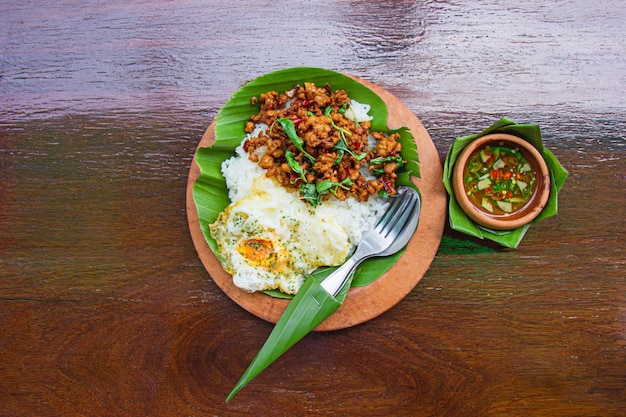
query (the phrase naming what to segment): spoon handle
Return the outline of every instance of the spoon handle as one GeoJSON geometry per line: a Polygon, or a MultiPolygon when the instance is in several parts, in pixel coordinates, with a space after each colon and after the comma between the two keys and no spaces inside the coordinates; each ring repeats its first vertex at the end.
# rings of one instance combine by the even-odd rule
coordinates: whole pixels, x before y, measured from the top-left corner
{"type": "Polygon", "coordinates": [[[362,261],[375,254],[374,250],[368,246],[362,244],[357,247],[357,249],[354,254],[343,264],[324,279],[321,284],[322,288],[334,297],[336,296],[353,274],[356,268],[362,261]]]}

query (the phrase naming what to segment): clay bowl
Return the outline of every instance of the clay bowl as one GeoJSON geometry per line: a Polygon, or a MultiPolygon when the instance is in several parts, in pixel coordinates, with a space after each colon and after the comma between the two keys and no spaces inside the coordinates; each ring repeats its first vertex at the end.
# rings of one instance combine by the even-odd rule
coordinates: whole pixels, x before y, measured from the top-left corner
{"type": "MultiPolygon", "coordinates": [[[[452,182],[455,196],[458,203],[467,216],[478,224],[493,230],[511,230],[522,226],[535,219],[543,209],[548,201],[550,190],[550,177],[548,167],[540,152],[528,142],[516,136],[505,134],[497,133],[484,136],[473,141],[464,148],[454,165],[452,182]],[[495,154],[506,154],[503,148],[519,151],[528,164],[522,172],[507,174],[506,170],[517,171],[506,166],[498,170],[490,165],[502,157],[496,158],[495,154]],[[518,178],[522,185],[527,184],[526,191],[527,195],[522,198],[518,187],[513,186],[513,191],[502,191],[509,194],[503,198],[501,191],[496,191],[508,175],[518,178]],[[472,162],[472,166],[475,170],[480,161],[482,178],[488,174],[489,182],[468,181],[473,183],[466,186],[466,179],[471,177],[468,164],[472,162]],[[483,189],[473,194],[474,198],[469,196],[470,192],[467,187],[475,186],[474,190],[483,189]],[[534,177],[534,183],[522,181],[534,177]],[[491,154],[495,156],[491,159],[483,160],[491,154]],[[492,169],[497,172],[490,175],[492,169]],[[509,204],[512,199],[515,203],[509,204]],[[527,175],[519,179],[523,174],[527,175]],[[488,165],[491,169],[487,170],[488,165]]],[[[517,160],[522,158],[505,159],[513,164],[517,160]]],[[[502,162],[494,167],[499,168],[502,162]]]]}

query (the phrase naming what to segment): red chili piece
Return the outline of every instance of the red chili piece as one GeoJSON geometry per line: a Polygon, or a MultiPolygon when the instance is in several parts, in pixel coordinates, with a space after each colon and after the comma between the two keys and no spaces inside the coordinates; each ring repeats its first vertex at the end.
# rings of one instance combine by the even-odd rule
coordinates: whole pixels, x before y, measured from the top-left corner
{"type": "Polygon", "coordinates": [[[383,185],[385,189],[386,192],[391,195],[396,193],[395,192],[393,189],[393,186],[389,183],[387,181],[383,181],[383,185]]]}

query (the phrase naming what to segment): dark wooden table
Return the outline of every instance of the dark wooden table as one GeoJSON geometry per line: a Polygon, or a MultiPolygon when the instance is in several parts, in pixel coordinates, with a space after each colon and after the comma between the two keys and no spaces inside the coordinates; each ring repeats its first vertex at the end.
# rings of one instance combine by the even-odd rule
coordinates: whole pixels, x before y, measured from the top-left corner
{"type": "Polygon", "coordinates": [[[622,27],[626,11],[617,0],[584,1],[532,2],[280,2],[267,6],[244,1],[46,2],[3,1],[0,8],[0,415],[5,416],[557,416],[620,416],[626,407],[626,295],[624,242],[626,94],[626,42],[622,27]],[[198,259],[188,228],[185,203],[186,182],[193,155],[201,136],[229,95],[246,80],[276,69],[303,65],[323,67],[362,77],[390,91],[410,108],[429,131],[442,160],[455,137],[478,132],[503,117],[541,126],[545,143],[570,173],[559,200],[559,214],[532,227],[518,249],[501,249],[446,229],[436,257],[419,285],[393,309],[370,321],[344,330],[310,334],[226,404],[224,400],[273,327],[237,306],[215,284],[198,259]]]}

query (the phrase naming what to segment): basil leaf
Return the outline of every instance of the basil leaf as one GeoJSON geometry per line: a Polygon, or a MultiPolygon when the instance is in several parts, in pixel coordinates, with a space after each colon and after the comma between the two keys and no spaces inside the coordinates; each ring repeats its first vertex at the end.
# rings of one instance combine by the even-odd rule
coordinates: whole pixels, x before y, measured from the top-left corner
{"type": "Polygon", "coordinates": [[[402,158],[397,156],[389,156],[385,157],[381,157],[370,160],[370,165],[377,165],[392,162],[396,162],[397,165],[398,163],[398,167],[404,166],[404,162],[402,158]]]}
{"type": "Polygon", "coordinates": [[[352,134],[351,132],[336,125],[333,120],[331,116],[331,114],[334,110],[333,111],[332,107],[328,106],[327,108],[326,106],[324,113],[329,119],[332,127],[334,128],[340,132],[344,135],[351,136],[352,134]]]}
{"type": "Polygon", "coordinates": [[[336,194],[338,188],[340,187],[344,189],[348,190],[351,185],[353,184],[350,178],[347,178],[340,182],[325,180],[317,182],[316,187],[317,192],[320,196],[329,192],[336,194]]]}
{"type": "Polygon", "coordinates": [[[288,150],[285,152],[285,156],[287,160],[289,166],[292,170],[295,173],[299,175],[299,179],[300,179],[305,182],[307,182],[305,174],[306,174],[306,172],[300,164],[295,160],[293,152],[292,152],[288,150]]]}
{"type": "Polygon", "coordinates": [[[316,185],[311,183],[307,183],[300,186],[300,193],[302,199],[309,202],[313,207],[317,207],[321,200],[320,196],[316,189],[316,185]]]}
{"type": "Polygon", "coordinates": [[[347,152],[353,156],[357,161],[361,161],[363,159],[367,156],[367,153],[365,152],[362,153],[357,155],[356,153],[349,149],[347,145],[343,139],[340,139],[337,143],[332,149],[335,150],[339,151],[339,156],[337,160],[340,161],[343,156],[344,152],[347,152]]]}
{"type": "Polygon", "coordinates": [[[336,182],[328,180],[323,180],[325,181],[318,181],[316,184],[316,190],[319,195],[322,195],[327,193],[331,191],[332,188],[337,186],[339,184],[336,182]]]}
{"type": "Polygon", "coordinates": [[[295,125],[291,119],[285,118],[280,118],[276,120],[282,127],[285,133],[296,147],[299,150],[310,160],[314,163],[315,162],[315,158],[304,150],[304,142],[297,134],[296,130],[295,125]]]}

